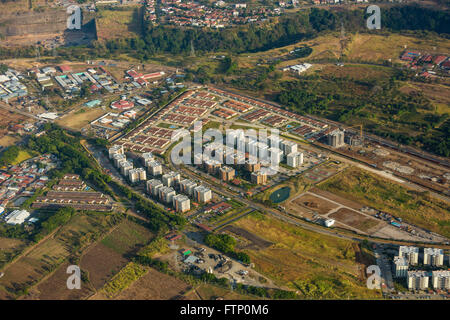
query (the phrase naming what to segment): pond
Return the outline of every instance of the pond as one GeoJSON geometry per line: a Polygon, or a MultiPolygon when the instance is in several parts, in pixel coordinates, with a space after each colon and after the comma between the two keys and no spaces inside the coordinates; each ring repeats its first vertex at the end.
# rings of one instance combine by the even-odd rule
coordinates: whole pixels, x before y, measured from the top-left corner
{"type": "Polygon", "coordinates": [[[291,188],[289,187],[284,187],[275,191],[270,195],[269,199],[274,203],[279,203],[289,198],[291,188]]]}

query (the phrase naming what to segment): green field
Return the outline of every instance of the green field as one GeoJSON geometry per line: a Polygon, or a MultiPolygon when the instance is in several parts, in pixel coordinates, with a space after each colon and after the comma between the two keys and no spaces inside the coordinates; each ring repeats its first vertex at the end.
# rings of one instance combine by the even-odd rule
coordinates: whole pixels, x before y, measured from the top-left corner
{"type": "Polygon", "coordinates": [[[129,221],[124,221],[119,227],[101,241],[102,244],[120,254],[128,253],[132,249],[143,244],[145,244],[152,239],[153,235],[148,229],[133,222],[129,221]]]}

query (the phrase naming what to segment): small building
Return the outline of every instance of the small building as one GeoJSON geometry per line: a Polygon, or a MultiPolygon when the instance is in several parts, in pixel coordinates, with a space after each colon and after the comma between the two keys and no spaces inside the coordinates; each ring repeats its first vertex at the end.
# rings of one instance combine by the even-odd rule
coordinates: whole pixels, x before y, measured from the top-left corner
{"type": "Polygon", "coordinates": [[[334,219],[327,219],[324,221],[324,225],[327,227],[330,227],[334,225],[335,221],[334,219]]]}

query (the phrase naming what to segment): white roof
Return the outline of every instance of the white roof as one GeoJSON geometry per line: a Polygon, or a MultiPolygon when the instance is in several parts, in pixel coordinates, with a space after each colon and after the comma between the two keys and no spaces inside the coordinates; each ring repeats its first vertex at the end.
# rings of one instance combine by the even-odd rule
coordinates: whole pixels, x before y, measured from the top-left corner
{"type": "Polygon", "coordinates": [[[47,112],[49,113],[43,113],[39,115],[37,115],[41,118],[43,118],[53,120],[57,118],[58,118],[58,117],[57,113],[51,112],[47,112]]]}

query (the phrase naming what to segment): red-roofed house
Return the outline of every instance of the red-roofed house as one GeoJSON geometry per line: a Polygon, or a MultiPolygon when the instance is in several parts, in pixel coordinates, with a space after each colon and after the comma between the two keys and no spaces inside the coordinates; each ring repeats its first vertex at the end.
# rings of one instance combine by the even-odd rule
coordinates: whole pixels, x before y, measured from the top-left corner
{"type": "Polygon", "coordinates": [[[61,65],[57,67],[62,71],[60,72],[66,73],[71,71],[72,70],[70,66],[66,65],[61,65]]]}
{"type": "Polygon", "coordinates": [[[447,57],[445,56],[439,55],[441,56],[436,56],[433,61],[436,65],[438,65],[447,59],[447,57]]]}
{"type": "Polygon", "coordinates": [[[114,101],[111,105],[111,108],[115,109],[124,110],[130,109],[134,107],[134,103],[126,100],[116,100],[118,101],[114,101]]]}

